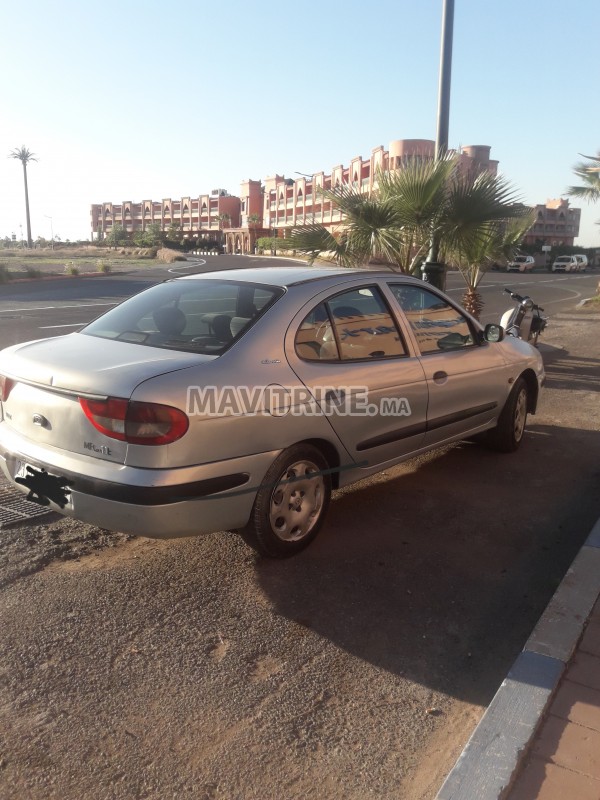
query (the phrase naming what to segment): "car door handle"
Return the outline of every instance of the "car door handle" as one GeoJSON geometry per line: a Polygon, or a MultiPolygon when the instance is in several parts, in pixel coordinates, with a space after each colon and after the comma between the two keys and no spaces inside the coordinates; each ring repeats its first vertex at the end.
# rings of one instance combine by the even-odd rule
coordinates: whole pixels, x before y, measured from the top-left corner
{"type": "Polygon", "coordinates": [[[436,383],[441,384],[445,383],[448,377],[447,373],[443,371],[438,371],[433,374],[433,381],[436,383]]]}

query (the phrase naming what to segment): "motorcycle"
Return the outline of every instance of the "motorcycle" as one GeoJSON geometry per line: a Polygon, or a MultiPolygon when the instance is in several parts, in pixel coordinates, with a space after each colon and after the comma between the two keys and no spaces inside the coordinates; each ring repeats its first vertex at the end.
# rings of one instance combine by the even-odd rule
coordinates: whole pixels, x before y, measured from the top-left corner
{"type": "Polygon", "coordinates": [[[509,294],[515,303],[514,307],[507,310],[503,315],[500,323],[506,334],[527,341],[536,347],[540,335],[544,330],[548,321],[547,317],[541,316],[544,309],[533,302],[529,296],[522,296],[505,287],[504,291],[509,294]]]}

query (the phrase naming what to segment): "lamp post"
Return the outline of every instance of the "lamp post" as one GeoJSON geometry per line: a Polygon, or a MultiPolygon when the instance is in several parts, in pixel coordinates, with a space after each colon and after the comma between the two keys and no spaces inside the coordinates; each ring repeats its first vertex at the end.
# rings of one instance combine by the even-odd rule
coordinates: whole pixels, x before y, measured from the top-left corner
{"type": "Polygon", "coordinates": [[[51,234],[51,250],[53,250],[54,241],[53,226],[53,220],[52,216],[47,215],[43,215],[50,220],[51,234]]]}
{"type": "MultiPolygon", "coordinates": [[[[454,0],[443,0],[442,32],[438,97],[438,107],[435,152],[435,159],[437,160],[444,156],[448,148],[451,70],[454,10],[454,0]]],[[[438,262],[440,244],[438,235],[433,231],[429,253],[426,262],[421,268],[422,278],[440,289],[445,289],[445,266],[438,262]]]]}

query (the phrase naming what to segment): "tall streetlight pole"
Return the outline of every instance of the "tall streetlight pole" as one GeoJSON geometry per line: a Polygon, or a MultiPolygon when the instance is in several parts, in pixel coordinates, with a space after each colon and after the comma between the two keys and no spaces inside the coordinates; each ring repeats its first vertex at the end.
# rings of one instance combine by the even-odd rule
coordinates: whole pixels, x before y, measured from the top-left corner
{"type": "MultiPolygon", "coordinates": [[[[442,31],[438,96],[438,104],[435,151],[435,159],[438,160],[445,156],[448,148],[451,74],[454,12],[454,0],[443,0],[442,31]]],[[[427,261],[421,268],[423,279],[430,282],[441,289],[445,289],[445,266],[438,262],[439,256],[439,238],[435,230],[432,234],[431,243],[427,261]]]]}
{"type": "Polygon", "coordinates": [[[440,56],[440,68],[438,94],[438,107],[436,137],[436,159],[440,158],[448,150],[450,98],[451,74],[453,37],[454,0],[443,0],[442,36],[440,56]]]}

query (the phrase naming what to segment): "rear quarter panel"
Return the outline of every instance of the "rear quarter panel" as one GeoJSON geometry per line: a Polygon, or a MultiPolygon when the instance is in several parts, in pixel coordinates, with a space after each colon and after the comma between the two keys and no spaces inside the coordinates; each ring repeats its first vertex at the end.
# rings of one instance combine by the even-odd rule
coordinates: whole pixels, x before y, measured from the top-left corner
{"type": "Polygon", "coordinates": [[[281,450],[299,441],[316,438],[325,439],[333,445],[340,456],[348,461],[349,457],[325,416],[320,413],[301,382],[288,364],[283,350],[283,334],[279,337],[270,326],[259,321],[255,327],[228,351],[213,362],[148,380],[138,386],[132,396],[132,400],[164,403],[186,411],[189,417],[189,430],[179,441],[165,447],[129,445],[126,464],[132,466],[161,468],[165,466],[178,467],[207,463],[270,451],[281,450]],[[214,390],[217,399],[221,390],[234,390],[245,386],[252,400],[246,413],[236,413],[236,409],[225,406],[224,413],[194,401],[202,394],[194,390],[214,390]],[[288,409],[289,397],[278,387],[284,387],[294,392],[293,397],[306,397],[306,404],[313,409],[313,413],[300,415],[288,409]],[[265,387],[271,387],[270,392],[261,392],[265,387]]]}

